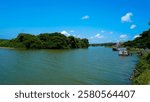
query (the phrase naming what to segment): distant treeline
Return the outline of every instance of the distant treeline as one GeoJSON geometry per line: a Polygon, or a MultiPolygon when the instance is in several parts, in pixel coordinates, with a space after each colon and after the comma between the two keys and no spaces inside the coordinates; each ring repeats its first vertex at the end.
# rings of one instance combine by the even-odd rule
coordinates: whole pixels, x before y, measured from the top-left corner
{"type": "Polygon", "coordinates": [[[37,35],[28,34],[24,33],[20,33],[17,37],[17,38],[10,40],[5,40],[1,39],[0,42],[0,47],[10,47],[19,48],[36,49],[61,49],[78,48],[88,48],[89,44],[88,39],[84,39],[76,38],[72,36],[70,36],[68,37],[60,33],[56,33],[58,32],[54,33],[44,33],[37,35]]]}
{"type": "Polygon", "coordinates": [[[117,44],[115,43],[103,43],[99,44],[90,44],[90,46],[113,46],[117,44]]]}
{"type": "Polygon", "coordinates": [[[149,30],[145,31],[141,34],[140,35],[140,36],[135,39],[136,40],[125,42],[124,45],[126,47],[130,47],[141,48],[145,48],[143,49],[148,48],[150,49],[150,28],[149,30]]]}

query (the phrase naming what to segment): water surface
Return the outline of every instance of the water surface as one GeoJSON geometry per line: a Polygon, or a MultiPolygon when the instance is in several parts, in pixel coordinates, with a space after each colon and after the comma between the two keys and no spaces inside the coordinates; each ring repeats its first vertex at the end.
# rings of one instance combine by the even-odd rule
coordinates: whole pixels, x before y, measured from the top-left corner
{"type": "Polygon", "coordinates": [[[116,84],[114,85],[127,84],[131,84],[130,80],[129,79],[136,64],[138,59],[136,55],[126,57],[122,57],[118,56],[118,52],[113,52],[112,49],[103,47],[89,47],[88,49],[84,49],[64,50],[31,50],[9,49],[0,49],[0,84],[14,84],[39,85],[37,84],[44,85],[60,85],[58,84],[65,85],[74,85],[78,84],[89,85],[95,84],[93,85],[111,85],[116,84]]]}

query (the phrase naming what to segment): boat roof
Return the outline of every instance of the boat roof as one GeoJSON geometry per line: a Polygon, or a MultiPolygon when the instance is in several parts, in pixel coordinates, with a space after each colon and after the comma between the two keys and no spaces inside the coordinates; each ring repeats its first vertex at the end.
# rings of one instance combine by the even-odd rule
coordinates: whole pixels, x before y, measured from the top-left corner
{"type": "Polygon", "coordinates": [[[119,50],[123,51],[127,50],[127,48],[119,48],[119,50]]]}

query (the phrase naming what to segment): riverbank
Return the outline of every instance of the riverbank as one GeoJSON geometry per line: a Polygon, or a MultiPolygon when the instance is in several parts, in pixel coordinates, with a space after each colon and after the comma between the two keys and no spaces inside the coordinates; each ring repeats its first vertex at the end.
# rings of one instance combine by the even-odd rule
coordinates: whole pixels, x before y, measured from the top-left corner
{"type": "Polygon", "coordinates": [[[140,59],[137,65],[136,66],[136,67],[131,78],[133,84],[140,85],[145,85],[150,84],[150,51],[146,52],[144,54],[140,59]]]}
{"type": "Polygon", "coordinates": [[[129,54],[133,55],[131,54],[135,54],[139,56],[139,61],[136,65],[135,69],[131,77],[132,84],[137,85],[150,85],[150,49],[137,48],[131,47],[126,47],[129,53],[129,54]]]}
{"type": "Polygon", "coordinates": [[[14,49],[16,48],[10,47],[0,47],[0,49],[14,49]]]}

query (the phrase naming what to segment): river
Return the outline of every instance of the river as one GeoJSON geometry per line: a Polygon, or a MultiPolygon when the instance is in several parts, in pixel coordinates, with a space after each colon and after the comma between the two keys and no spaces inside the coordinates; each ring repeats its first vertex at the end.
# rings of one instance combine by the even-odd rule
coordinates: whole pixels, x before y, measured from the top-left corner
{"type": "Polygon", "coordinates": [[[3,85],[58,85],[127,85],[132,83],[129,79],[133,71],[138,60],[138,58],[136,55],[125,57],[118,56],[118,52],[115,52],[111,50],[113,49],[102,47],[89,47],[88,49],[56,50],[36,50],[14,49],[10,49],[0,48],[0,84],[3,85]]]}

